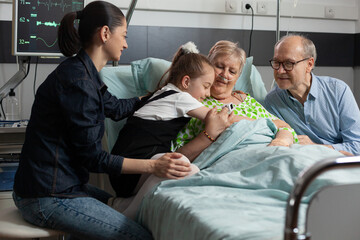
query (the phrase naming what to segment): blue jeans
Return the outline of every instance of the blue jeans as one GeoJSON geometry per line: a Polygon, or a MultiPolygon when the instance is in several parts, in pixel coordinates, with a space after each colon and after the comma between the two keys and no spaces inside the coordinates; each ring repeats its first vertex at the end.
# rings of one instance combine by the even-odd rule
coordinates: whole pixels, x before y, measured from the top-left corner
{"type": "Polygon", "coordinates": [[[22,214],[23,218],[27,221],[38,226],[62,231],[78,239],[117,239],[140,239],[138,240],[152,239],[151,234],[140,225],[108,206],[106,202],[111,195],[92,186],[90,195],[94,197],[62,198],[53,197],[35,198],[24,198],[18,197],[14,192],[13,198],[16,205],[22,214]]]}

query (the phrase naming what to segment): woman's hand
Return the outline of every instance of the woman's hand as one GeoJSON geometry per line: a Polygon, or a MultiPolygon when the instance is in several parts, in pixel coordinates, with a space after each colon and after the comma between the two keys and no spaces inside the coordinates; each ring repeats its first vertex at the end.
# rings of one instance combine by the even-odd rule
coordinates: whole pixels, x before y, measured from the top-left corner
{"type": "Polygon", "coordinates": [[[173,179],[182,178],[190,174],[191,170],[190,163],[179,159],[183,157],[183,155],[179,153],[167,153],[155,160],[148,160],[152,162],[153,169],[152,173],[157,176],[162,178],[166,178],[173,179]]]}
{"type": "Polygon", "coordinates": [[[266,145],[269,146],[280,146],[289,147],[292,143],[291,141],[291,144],[288,140],[278,139],[273,139],[270,144],[266,145]]]}

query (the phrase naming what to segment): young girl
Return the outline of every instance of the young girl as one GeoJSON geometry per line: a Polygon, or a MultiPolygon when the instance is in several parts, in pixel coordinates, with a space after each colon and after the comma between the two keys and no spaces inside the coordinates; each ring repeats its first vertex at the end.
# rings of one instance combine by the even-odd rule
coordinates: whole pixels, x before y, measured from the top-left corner
{"type": "MultiPolygon", "coordinates": [[[[193,43],[189,42],[179,48],[173,59],[172,63],[168,71],[168,77],[163,87],[155,92],[151,95],[142,99],[141,107],[129,119],[120,133],[111,153],[133,158],[149,158],[158,153],[168,152],[171,147],[171,142],[176,136],[179,130],[193,117],[204,120],[209,110],[201,104],[201,101],[210,95],[210,88],[213,83],[215,76],[215,72],[213,66],[207,58],[207,57],[200,54],[193,43]]],[[[131,196],[138,182],[140,175],[136,174],[123,174],[119,176],[110,175],[110,181],[117,196],[123,197],[127,197],[131,196]]],[[[205,132],[211,139],[211,134],[205,132]]]]}

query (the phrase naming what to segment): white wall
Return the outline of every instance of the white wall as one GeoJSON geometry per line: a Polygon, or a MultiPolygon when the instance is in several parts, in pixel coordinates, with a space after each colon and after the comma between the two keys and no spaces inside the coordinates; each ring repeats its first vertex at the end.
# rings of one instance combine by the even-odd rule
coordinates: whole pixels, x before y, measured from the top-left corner
{"type": "MultiPolygon", "coordinates": [[[[238,29],[250,29],[251,25],[251,16],[242,12],[241,5],[242,1],[238,0],[232,0],[237,2],[237,13],[225,13],[225,0],[138,0],[138,9],[133,14],[130,25],[152,26],[190,27],[207,28],[238,29]],[[185,9],[182,11],[176,11],[180,9],[185,9]],[[163,9],[161,11],[153,9],[163,9]]],[[[360,23],[359,19],[360,13],[359,6],[360,0],[320,0],[316,1],[310,0],[282,0],[281,11],[280,30],[285,31],[298,31],[319,32],[342,33],[360,33],[360,23]],[[332,7],[335,11],[335,18],[324,18],[325,7],[332,7]],[[344,15],[344,11],[349,12],[344,15]]],[[[317,67],[314,72],[319,75],[328,75],[343,79],[354,90],[358,103],[360,102],[360,69],[347,67],[317,67]]],[[[16,91],[19,98],[22,104],[22,118],[29,118],[33,97],[34,64],[32,65],[29,75],[16,91]]],[[[274,31],[276,28],[276,18],[274,12],[276,8],[276,0],[262,1],[267,2],[268,14],[254,17],[254,30],[270,30],[274,31]]],[[[0,84],[1,86],[16,73],[18,67],[14,64],[0,64],[0,84]]],[[[49,64],[39,64],[37,74],[37,81],[36,85],[37,87],[56,66],[49,64]]],[[[12,19],[12,4],[0,1],[0,20],[7,21],[12,19]]],[[[269,90],[273,79],[272,68],[264,66],[257,66],[264,80],[267,89],[269,90]]],[[[126,11],[127,6],[129,6],[130,0],[109,0],[109,2],[119,5],[126,11]]],[[[257,0],[251,1],[256,4],[257,0]]]]}
{"type": "Polygon", "coordinates": [[[360,67],[355,67],[354,70],[354,89],[353,91],[359,107],[360,109],[360,67]]]}
{"type": "MultiPolygon", "coordinates": [[[[359,106],[360,108],[360,67],[355,67],[354,70],[354,89],[353,91],[356,99],[359,106]]],[[[355,23],[355,31],[356,33],[360,33],[360,17],[358,19],[355,23]]],[[[356,0],[358,1],[358,12],[359,16],[360,16],[360,0],[356,0]]]]}
{"type": "Polygon", "coordinates": [[[356,24],[356,33],[360,33],[360,0],[358,0],[358,16],[359,16],[357,21],[356,24]]]}
{"type": "MultiPolygon", "coordinates": [[[[359,106],[360,108],[360,67],[355,67],[354,70],[354,93],[357,93],[355,96],[359,106]]],[[[356,24],[356,33],[360,33],[360,17],[359,17],[357,21],[356,24]]],[[[359,16],[360,16],[360,0],[358,0],[358,8],[359,16]]],[[[360,49],[360,46],[359,47],[360,49]]]]}
{"type": "MultiPolygon", "coordinates": [[[[225,0],[139,0],[135,11],[131,20],[132,25],[187,27],[220,28],[225,29],[229,28],[234,29],[251,29],[251,15],[246,13],[242,12],[242,3],[246,1],[236,0],[227,0],[237,3],[236,12],[232,13],[226,12],[225,7],[225,0]],[[156,9],[162,9],[160,12],[156,9]]],[[[355,22],[359,15],[358,10],[358,0],[343,0],[345,1],[331,0],[316,1],[308,0],[281,0],[280,11],[281,18],[280,23],[280,30],[285,31],[331,32],[334,33],[354,33],[355,29],[355,22]],[[335,12],[334,18],[325,18],[325,7],[332,7],[335,12]]],[[[276,30],[276,14],[277,0],[271,0],[263,1],[261,0],[251,0],[245,2],[252,2],[256,17],[254,21],[254,30],[276,30]],[[266,3],[268,11],[265,15],[257,13],[257,2],[266,3]]],[[[131,1],[107,0],[127,11],[126,9],[131,1]]],[[[89,0],[86,2],[91,2],[95,0],[89,0]]]]}

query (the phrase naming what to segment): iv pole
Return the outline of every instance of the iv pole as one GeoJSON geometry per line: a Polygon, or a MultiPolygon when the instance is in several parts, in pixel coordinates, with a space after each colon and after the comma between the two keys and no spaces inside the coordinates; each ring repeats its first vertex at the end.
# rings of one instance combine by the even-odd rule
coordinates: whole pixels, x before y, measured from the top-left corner
{"type": "Polygon", "coordinates": [[[276,22],[276,42],[278,42],[280,38],[280,0],[277,0],[277,7],[276,22]]]}
{"type": "MultiPolygon", "coordinates": [[[[129,24],[133,13],[136,5],[137,4],[137,0],[132,0],[129,6],[128,10],[126,14],[126,19],[127,25],[129,28],[129,24]]],[[[113,66],[117,66],[118,64],[118,62],[117,61],[113,61],[113,66]]]]}
{"type": "MultiPolygon", "coordinates": [[[[280,37],[280,0],[277,0],[277,5],[276,22],[276,40],[275,44],[276,43],[279,41],[280,37]]],[[[275,85],[275,78],[272,82],[270,89],[274,89],[273,88],[275,85]]]]}

